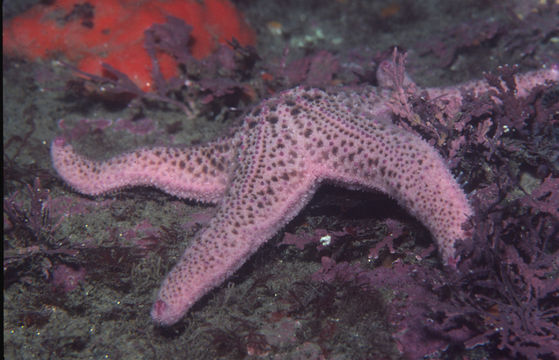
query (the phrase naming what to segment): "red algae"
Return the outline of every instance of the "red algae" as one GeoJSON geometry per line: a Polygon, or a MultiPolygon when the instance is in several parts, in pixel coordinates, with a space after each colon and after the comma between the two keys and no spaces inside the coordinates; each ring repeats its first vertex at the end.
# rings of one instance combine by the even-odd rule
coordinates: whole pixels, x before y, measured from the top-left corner
{"type": "MultiPolygon", "coordinates": [[[[106,63],[129,76],[142,90],[149,90],[153,82],[151,74],[151,60],[144,48],[144,31],[152,25],[165,23],[167,16],[173,16],[181,19],[193,27],[190,51],[195,58],[200,59],[209,55],[220,45],[235,38],[241,45],[252,45],[255,40],[253,32],[244,21],[241,15],[228,0],[207,0],[201,3],[194,0],[168,0],[146,1],[116,0],[90,0],[86,2],[77,0],[59,0],[51,5],[38,4],[20,15],[6,22],[3,26],[3,49],[8,55],[19,56],[29,59],[47,59],[63,55],[82,71],[96,75],[106,75],[101,64],[106,63]]],[[[157,55],[161,71],[167,79],[177,74],[177,65],[173,58],[162,53],[157,55]]]]}

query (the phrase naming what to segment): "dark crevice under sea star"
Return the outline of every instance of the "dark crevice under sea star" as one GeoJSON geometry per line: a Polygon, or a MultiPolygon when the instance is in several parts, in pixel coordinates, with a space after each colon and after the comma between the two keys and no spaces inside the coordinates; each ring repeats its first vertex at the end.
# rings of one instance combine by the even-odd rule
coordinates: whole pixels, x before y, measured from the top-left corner
{"type": "MultiPolygon", "coordinates": [[[[190,148],[164,147],[144,148],[103,161],[94,161],[77,154],[61,136],[53,141],[51,152],[54,166],[62,178],[76,190],[84,194],[97,195],[120,188],[139,185],[151,185],[178,197],[216,203],[219,209],[207,226],[197,233],[179,261],[164,280],[150,315],[157,324],[170,325],[179,321],[193,304],[210,290],[220,284],[243,264],[259,247],[276,233],[306,205],[322,181],[326,180],[353,188],[373,189],[387,193],[428,228],[435,240],[444,263],[455,264],[454,244],[470,236],[464,225],[473,213],[464,193],[454,179],[439,153],[420,137],[393,124],[391,102],[396,88],[383,71],[387,71],[395,63],[388,62],[379,66],[379,88],[367,87],[358,92],[328,92],[300,87],[282,92],[258,105],[245,115],[244,123],[233,137],[190,148]]],[[[489,88],[484,80],[453,87],[423,90],[432,97],[451,96],[460,99],[464,91],[481,92],[489,88]]],[[[518,87],[523,91],[549,80],[558,81],[558,70],[553,68],[517,76],[518,87]]]]}

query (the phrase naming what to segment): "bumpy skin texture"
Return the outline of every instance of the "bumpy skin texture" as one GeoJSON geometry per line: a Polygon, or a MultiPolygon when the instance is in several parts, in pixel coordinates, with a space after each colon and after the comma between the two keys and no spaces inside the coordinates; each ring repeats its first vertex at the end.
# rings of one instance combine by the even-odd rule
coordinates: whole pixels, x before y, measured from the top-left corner
{"type": "Polygon", "coordinates": [[[247,114],[242,128],[231,138],[192,148],[145,148],[104,161],[93,161],[80,156],[60,137],[53,142],[51,152],[54,166],[62,178],[79,192],[94,195],[129,186],[152,185],[176,196],[217,203],[218,211],[206,227],[197,234],[179,261],[165,279],[151,313],[155,322],[166,326],[177,322],[197,300],[232,274],[266,241],[299,212],[308,202],[321,182],[327,180],[344,185],[382,191],[395,199],[430,230],[446,263],[454,262],[454,243],[469,236],[462,226],[473,213],[464,193],[453,178],[439,154],[418,136],[397,127],[390,122],[391,111],[389,107],[390,90],[365,89],[362,93],[329,93],[314,89],[295,88],[284,92],[262,103],[247,114]]]}

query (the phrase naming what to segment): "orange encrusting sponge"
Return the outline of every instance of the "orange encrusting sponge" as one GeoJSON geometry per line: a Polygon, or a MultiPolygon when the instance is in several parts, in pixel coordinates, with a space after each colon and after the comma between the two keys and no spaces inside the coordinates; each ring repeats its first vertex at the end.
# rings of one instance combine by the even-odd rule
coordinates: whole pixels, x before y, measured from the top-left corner
{"type": "MultiPolygon", "coordinates": [[[[193,40],[190,51],[194,57],[200,59],[212,53],[218,45],[235,38],[243,45],[252,45],[255,41],[254,33],[244,21],[241,15],[228,0],[206,0],[202,2],[190,0],[58,0],[53,5],[36,5],[24,13],[6,22],[3,26],[3,49],[7,55],[21,56],[31,59],[44,59],[63,54],[68,60],[75,63],[80,70],[96,75],[104,75],[101,63],[106,63],[126,74],[142,89],[149,90],[153,82],[151,76],[151,61],[144,47],[144,31],[154,24],[166,23],[166,16],[173,16],[181,19],[193,27],[191,35],[193,40]]],[[[158,54],[158,62],[166,79],[177,74],[177,65],[172,57],[165,54],[158,54]]]]}

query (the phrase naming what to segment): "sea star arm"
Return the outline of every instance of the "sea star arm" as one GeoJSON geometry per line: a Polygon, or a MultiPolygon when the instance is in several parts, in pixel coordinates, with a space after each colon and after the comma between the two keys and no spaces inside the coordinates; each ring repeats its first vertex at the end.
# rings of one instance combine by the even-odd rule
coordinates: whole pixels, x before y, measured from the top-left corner
{"type": "Polygon", "coordinates": [[[338,149],[335,154],[331,151],[320,154],[321,160],[321,173],[324,178],[345,183],[354,184],[367,188],[380,190],[393,198],[411,214],[419,220],[429,229],[435,240],[444,262],[453,265],[455,252],[454,246],[457,241],[466,239],[469,235],[463,227],[473,212],[465,195],[449,171],[445,163],[436,150],[417,136],[390,124],[379,123],[370,118],[367,126],[355,127],[356,119],[349,119],[345,121],[338,121],[331,130],[334,147],[338,149]],[[353,140],[357,147],[347,146],[348,138],[353,140]],[[334,135],[341,132],[348,134],[342,138],[334,135]]]}
{"type": "MultiPolygon", "coordinates": [[[[391,103],[399,103],[410,94],[414,93],[423,97],[425,93],[428,99],[438,104],[450,118],[454,118],[461,109],[465,95],[480,96],[484,94],[490,94],[494,103],[501,103],[501,99],[491,94],[498,90],[487,79],[473,80],[457,85],[442,87],[421,88],[417,86],[404,70],[404,57],[395,52],[392,59],[386,59],[379,64],[376,75],[380,88],[393,92],[391,103]]],[[[514,86],[515,96],[522,98],[529,96],[536,87],[559,82],[559,64],[556,63],[534,71],[514,74],[514,86]]],[[[500,79],[500,86],[506,89],[513,84],[507,84],[504,79],[500,79]]],[[[390,106],[394,109],[398,107],[390,106]]]]}
{"type": "Polygon", "coordinates": [[[318,184],[314,175],[307,172],[303,157],[298,154],[296,147],[282,155],[277,145],[281,142],[269,127],[260,124],[252,131],[258,135],[244,139],[242,146],[245,150],[238,167],[234,169],[235,175],[223,201],[219,205],[218,211],[205,229],[198,233],[177,264],[166,277],[151,312],[154,321],[162,325],[169,325],[178,321],[198,299],[233,273],[266,241],[299,212],[312,196],[318,184]]]}
{"type": "Polygon", "coordinates": [[[59,137],[52,142],[51,153],[54,167],[62,178],[75,189],[83,194],[96,195],[125,187],[140,185],[148,185],[157,187],[168,193],[179,197],[211,202],[215,202],[223,196],[229,179],[229,173],[233,156],[233,151],[230,140],[224,140],[197,147],[187,148],[173,148],[165,147],[143,148],[103,161],[97,161],[86,158],[76,153],[71,145],[67,143],[63,138],[59,137]]]}
{"type": "Polygon", "coordinates": [[[282,103],[273,106],[280,123],[290,121],[297,130],[295,142],[306,151],[305,157],[309,159],[306,171],[312,172],[317,178],[379,190],[386,193],[395,199],[430,230],[436,241],[445,263],[454,263],[455,241],[466,239],[469,235],[463,226],[472,214],[472,210],[463,192],[450,173],[444,161],[435,149],[416,135],[399,128],[384,118],[386,106],[382,99],[374,91],[364,96],[343,94],[330,95],[318,90],[302,91],[296,90],[289,93],[291,98],[282,103]]]}
{"type": "MultiPolygon", "coordinates": [[[[555,64],[547,68],[514,75],[516,87],[516,95],[519,97],[527,97],[534,88],[545,84],[559,81],[559,65],[555,64]]],[[[443,87],[425,88],[429,98],[433,99],[441,97],[444,98],[451,98],[456,97],[462,101],[463,94],[470,94],[477,96],[494,89],[485,79],[480,80],[475,80],[464,83],[458,86],[443,87]]],[[[506,84],[502,84],[506,89],[506,84]]]]}

